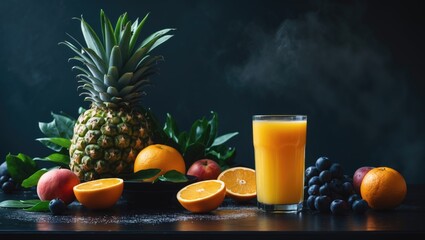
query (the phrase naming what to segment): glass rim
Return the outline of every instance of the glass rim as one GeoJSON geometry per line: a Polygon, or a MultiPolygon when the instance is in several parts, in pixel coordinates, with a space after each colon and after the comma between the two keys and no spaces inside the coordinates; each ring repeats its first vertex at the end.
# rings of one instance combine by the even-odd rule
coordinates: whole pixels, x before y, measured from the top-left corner
{"type": "Polygon", "coordinates": [[[300,121],[307,120],[307,115],[282,115],[276,114],[266,115],[262,114],[264,115],[253,115],[252,118],[253,121],[270,120],[283,120],[296,121],[300,121]]]}

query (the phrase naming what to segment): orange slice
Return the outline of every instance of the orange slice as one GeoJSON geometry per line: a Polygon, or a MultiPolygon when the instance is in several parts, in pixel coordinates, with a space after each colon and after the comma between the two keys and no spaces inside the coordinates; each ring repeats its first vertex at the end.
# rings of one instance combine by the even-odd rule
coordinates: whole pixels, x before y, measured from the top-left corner
{"type": "Polygon", "coordinates": [[[234,167],[228,169],[224,171],[218,176],[218,180],[225,182],[227,196],[239,202],[247,201],[252,199],[256,197],[256,185],[255,170],[250,168],[242,167],[234,167]]]}
{"type": "Polygon", "coordinates": [[[189,211],[196,213],[203,213],[212,211],[218,208],[224,200],[226,194],[226,190],[225,183],[221,181],[217,180],[207,180],[193,183],[181,189],[177,194],[177,198],[180,203],[183,207],[189,211]]]}
{"type": "Polygon", "coordinates": [[[121,197],[123,190],[123,179],[117,178],[106,178],[85,182],[74,186],[73,190],[77,200],[84,206],[90,209],[104,209],[112,207],[119,199],[121,197]]]}

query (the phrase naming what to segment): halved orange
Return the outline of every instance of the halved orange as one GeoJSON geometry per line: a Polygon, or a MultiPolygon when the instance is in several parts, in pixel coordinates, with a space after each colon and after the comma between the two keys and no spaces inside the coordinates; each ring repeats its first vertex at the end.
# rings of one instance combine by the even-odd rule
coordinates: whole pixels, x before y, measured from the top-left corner
{"type": "Polygon", "coordinates": [[[112,207],[118,201],[122,194],[123,190],[123,179],[117,178],[104,178],[77,184],[79,185],[74,186],[73,190],[77,200],[84,206],[90,209],[106,209],[112,207]]]}
{"type": "Polygon", "coordinates": [[[226,189],[224,181],[214,180],[203,180],[205,181],[196,182],[189,185],[181,189],[177,194],[177,198],[180,203],[183,207],[189,211],[196,213],[203,213],[212,211],[216,209],[221,205],[224,200],[226,193],[226,189]]]}
{"type": "Polygon", "coordinates": [[[256,185],[255,170],[250,168],[242,167],[234,167],[228,169],[224,171],[219,175],[217,179],[225,182],[227,196],[237,201],[241,202],[250,200],[256,197],[256,185]]]}

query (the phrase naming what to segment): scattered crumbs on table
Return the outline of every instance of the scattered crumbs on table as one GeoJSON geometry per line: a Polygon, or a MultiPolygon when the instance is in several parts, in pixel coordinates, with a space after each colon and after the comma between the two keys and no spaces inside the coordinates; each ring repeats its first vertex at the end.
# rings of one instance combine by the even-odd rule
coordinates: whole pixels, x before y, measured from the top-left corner
{"type": "MultiPolygon", "coordinates": [[[[190,221],[189,222],[201,220],[204,221],[216,221],[240,219],[256,216],[258,209],[255,207],[249,206],[245,207],[223,206],[210,213],[202,214],[194,214],[187,211],[152,211],[148,211],[147,213],[143,213],[143,211],[132,212],[128,212],[125,216],[121,216],[113,212],[111,213],[106,211],[92,212],[85,214],[85,210],[79,210],[74,213],[66,215],[53,215],[49,213],[29,212],[20,210],[12,211],[4,215],[4,217],[15,221],[33,222],[39,224],[47,224],[51,223],[60,224],[78,224],[97,225],[120,224],[155,224],[190,221]]],[[[75,203],[70,204],[75,206],[75,203]]]]}

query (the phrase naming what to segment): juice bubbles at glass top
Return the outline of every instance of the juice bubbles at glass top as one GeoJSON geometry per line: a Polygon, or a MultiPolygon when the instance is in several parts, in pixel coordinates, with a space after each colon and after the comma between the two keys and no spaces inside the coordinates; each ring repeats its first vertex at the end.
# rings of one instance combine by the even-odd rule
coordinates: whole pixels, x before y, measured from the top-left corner
{"type": "Polygon", "coordinates": [[[253,139],[255,154],[255,160],[257,191],[257,198],[259,205],[271,206],[271,210],[289,210],[296,210],[296,206],[303,202],[304,183],[305,155],[307,116],[289,115],[278,115],[274,116],[258,115],[253,116],[253,139]],[[279,209],[279,205],[283,205],[283,209],[279,209]],[[278,206],[274,208],[274,204],[278,206]]]}

